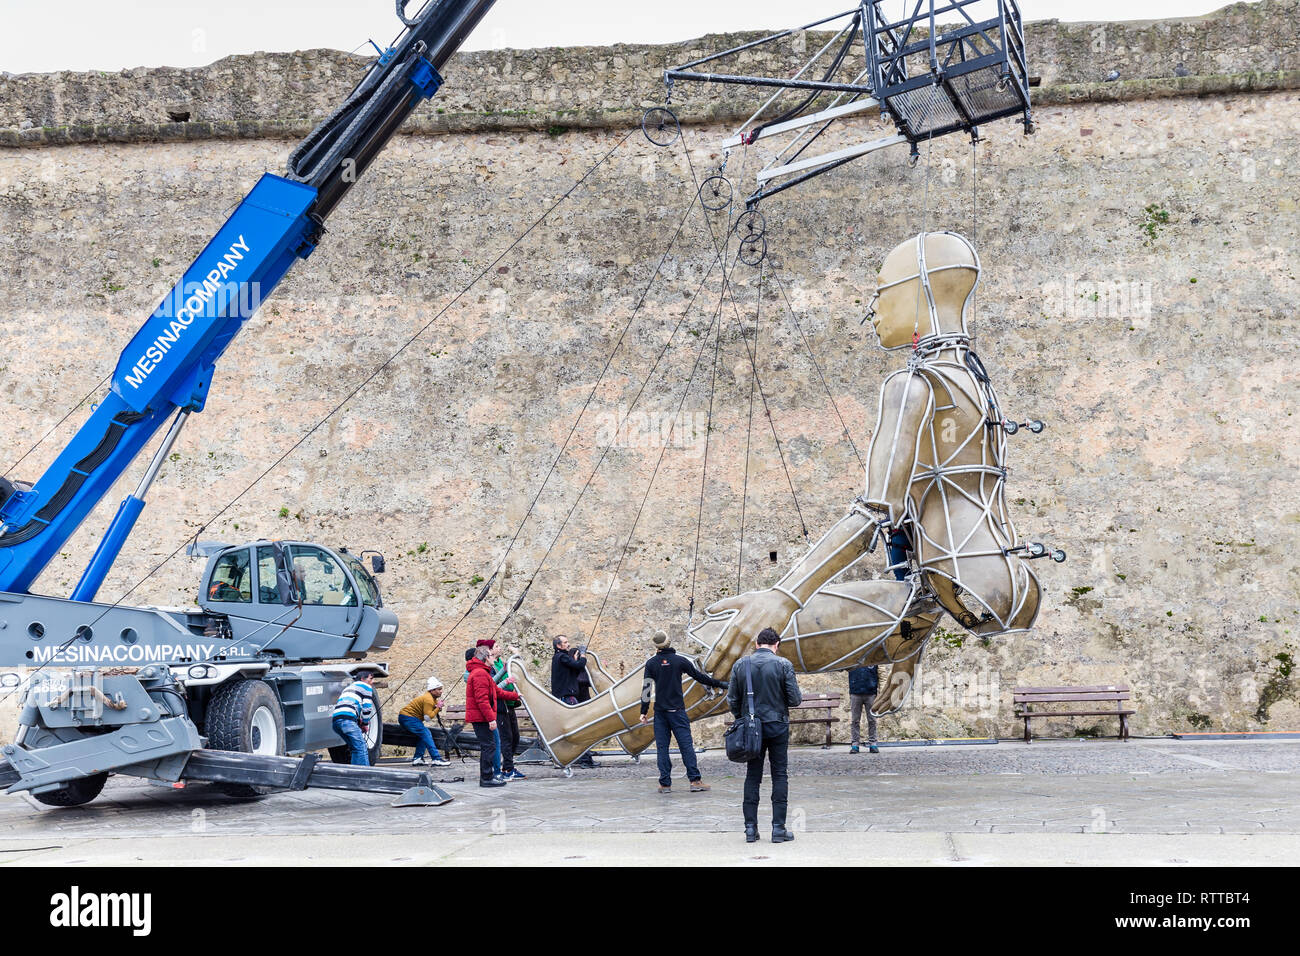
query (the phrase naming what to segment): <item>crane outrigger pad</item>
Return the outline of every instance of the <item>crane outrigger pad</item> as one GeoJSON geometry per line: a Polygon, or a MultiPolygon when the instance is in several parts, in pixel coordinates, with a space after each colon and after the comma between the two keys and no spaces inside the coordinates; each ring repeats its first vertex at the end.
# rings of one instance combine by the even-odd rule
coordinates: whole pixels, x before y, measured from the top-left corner
{"type": "Polygon", "coordinates": [[[402,793],[390,806],[396,807],[419,806],[440,806],[449,802],[453,799],[448,793],[432,783],[415,786],[402,793]]]}

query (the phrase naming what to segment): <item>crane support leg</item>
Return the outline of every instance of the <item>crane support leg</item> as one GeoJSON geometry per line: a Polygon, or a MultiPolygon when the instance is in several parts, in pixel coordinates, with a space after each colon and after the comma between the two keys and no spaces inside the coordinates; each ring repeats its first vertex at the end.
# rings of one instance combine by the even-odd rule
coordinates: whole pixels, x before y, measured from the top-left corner
{"type": "Polygon", "coordinates": [[[313,754],[301,759],[289,757],[269,756],[200,749],[191,755],[182,773],[185,780],[270,787],[288,790],[314,788],[400,794],[397,805],[406,806],[418,805],[437,806],[449,802],[453,797],[429,780],[427,774],[379,767],[362,767],[315,761],[313,754]],[[422,799],[413,791],[424,791],[422,799]]]}

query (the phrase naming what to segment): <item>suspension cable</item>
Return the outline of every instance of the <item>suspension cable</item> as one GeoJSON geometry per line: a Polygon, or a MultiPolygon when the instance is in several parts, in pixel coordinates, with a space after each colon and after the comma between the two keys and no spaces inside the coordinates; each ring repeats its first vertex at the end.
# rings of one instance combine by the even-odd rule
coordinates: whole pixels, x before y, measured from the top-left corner
{"type": "MultiPolygon", "coordinates": [[[[805,541],[810,542],[809,534],[793,483],[767,399],[765,392],[759,379],[759,374],[754,352],[749,343],[745,341],[746,351],[764,409],[765,416],[768,420],[781,463],[785,474],[805,541]]],[[[698,192],[699,182],[693,162],[690,163],[691,172],[698,192]]],[[[710,222],[709,227],[715,248],[718,244],[718,238],[710,222]]],[[[738,308],[732,296],[732,305],[739,323],[741,320],[738,308]]]]}
{"type": "MultiPolygon", "coordinates": [[[[588,649],[593,644],[608,600],[635,535],[636,530],[652,489],[666,452],[669,446],[687,396],[708,345],[708,337],[706,336],[697,355],[680,400],[666,440],[662,445],[644,495],[633,521],[626,543],[622,549],[598,611],[597,617],[587,642],[588,649]]],[[[719,304],[709,328],[712,333],[718,328],[727,287],[726,276],[724,276],[723,289],[719,299],[719,304]]]]}
{"type": "Polygon", "coordinates": [[[28,448],[16,462],[0,476],[13,476],[20,465],[33,451],[42,444],[79,409],[90,399],[99,392],[111,378],[112,372],[103,377],[100,381],[64,414],[62,418],[39,438],[32,446],[28,448]]]}
{"type": "Polygon", "coordinates": [[[826,380],[821,366],[814,354],[810,343],[799,322],[785,285],[781,280],[779,272],[774,268],[773,276],[789,310],[791,318],[797,329],[808,353],[815,370],[842,427],[844,436],[848,441],[861,467],[865,470],[865,463],[853,439],[843,416],[840,411],[826,380]]]}
{"type": "MultiPolygon", "coordinates": [[[[977,158],[977,140],[972,138],[971,144],[972,180],[972,228],[971,243],[977,250],[977,185],[978,181],[977,158]]],[[[972,296],[972,312],[969,327],[972,351],[976,350],[976,323],[978,299],[978,281],[979,277],[977,274],[975,287],[972,296]]]]}
{"type": "MultiPolygon", "coordinates": [[[[619,434],[634,410],[664,356],[674,340],[677,332],[693,310],[696,301],[706,285],[714,267],[722,261],[724,276],[724,288],[727,269],[726,260],[726,249],[717,250],[686,308],[639,387],[622,420],[613,431],[615,437],[619,434]]],[[[547,549],[512,608],[497,626],[492,635],[496,636],[521,605],[525,597],[553,550],[614,443],[612,440],[602,451],[547,549]]],[[[748,147],[742,153],[741,169],[743,170],[748,154],[748,147]]],[[[702,203],[700,207],[707,223],[708,214],[702,203]]],[[[730,225],[731,216],[729,212],[728,219],[730,225]]]]}
{"type": "MultiPolygon", "coordinates": [[[[477,597],[389,695],[386,704],[443,645],[488,595],[492,583],[503,568],[529,517],[532,513],[545,487],[573,436],[583,415],[593,399],[606,372],[647,298],[698,199],[698,190],[687,205],[682,217],[616,342],[608,355],[599,377],[593,385],[560,450],[553,460],[547,474],[510,540],[505,551],[477,597]]],[[[555,546],[613,443],[604,449],[544,555],[512,607],[493,631],[491,636],[494,640],[512,616],[522,605],[536,577],[555,546]]],[[[681,325],[689,314],[695,301],[693,296],[691,302],[661,350],[621,423],[615,429],[615,438],[627,421],[681,325]]],[[[719,259],[715,256],[695,293],[696,297],[719,259]]]]}
{"type": "MultiPolygon", "coordinates": [[[[512,607],[497,625],[490,637],[495,639],[514,614],[518,611],[553,550],[559,542],[563,532],[576,510],[608,453],[615,443],[613,439],[605,446],[548,547],[512,607]]],[[[693,308],[696,298],[719,259],[715,256],[694,296],[663,346],[629,406],[625,415],[614,431],[615,437],[619,434],[648,386],[649,382],[693,308]]],[[[394,690],[389,699],[432,657],[468,617],[485,595],[481,593],[466,611],[449,629],[394,690]]]]}
{"type": "MultiPolygon", "coordinates": [[[[932,130],[927,145],[923,207],[920,258],[917,268],[924,269],[924,246],[928,229],[929,191],[933,144],[932,146],[933,132],[932,130]]],[[[915,301],[913,347],[915,350],[919,337],[919,316],[921,300],[926,284],[926,276],[918,276],[915,301]]],[[[939,330],[932,328],[930,332],[934,333],[939,330]]]]}
{"type": "MultiPolygon", "coordinates": [[[[744,537],[747,502],[747,492],[753,419],[755,386],[757,381],[757,375],[751,375],[748,418],[744,462],[744,472],[737,569],[736,594],[741,594],[741,576],[744,557],[744,537]]],[[[761,307],[764,275],[765,275],[765,258],[760,264],[760,273],[755,313],[754,336],[755,342],[754,346],[756,359],[760,340],[761,307]]]]}

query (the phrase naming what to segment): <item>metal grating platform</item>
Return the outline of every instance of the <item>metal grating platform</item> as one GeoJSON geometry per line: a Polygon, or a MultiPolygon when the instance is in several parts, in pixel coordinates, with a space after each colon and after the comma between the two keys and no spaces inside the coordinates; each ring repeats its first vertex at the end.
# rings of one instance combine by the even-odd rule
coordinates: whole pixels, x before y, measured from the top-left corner
{"type": "Polygon", "coordinates": [[[1015,0],[914,0],[909,14],[892,21],[883,14],[884,3],[864,4],[869,70],[875,92],[902,132],[912,143],[957,131],[970,131],[979,124],[1020,113],[1027,128],[1031,127],[1029,88],[1021,16],[1015,0]],[[957,25],[940,25],[939,17],[958,17],[957,25]]]}

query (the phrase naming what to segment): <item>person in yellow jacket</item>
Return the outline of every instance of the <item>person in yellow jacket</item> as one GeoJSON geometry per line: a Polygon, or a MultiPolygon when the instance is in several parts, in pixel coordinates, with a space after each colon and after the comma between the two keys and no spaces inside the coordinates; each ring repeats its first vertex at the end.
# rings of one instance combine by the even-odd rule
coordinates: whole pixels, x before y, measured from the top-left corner
{"type": "Polygon", "coordinates": [[[424,721],[435,719],[442,708],[440,700],[444,685],[435,677],[431,676],[426,683],[426,691],[408,702],[399,712],[399,725],[416,737],[417,743],[412,762],[412,766],[436,766],[443,767],[451,765],[440,753],[424,721]]]}

